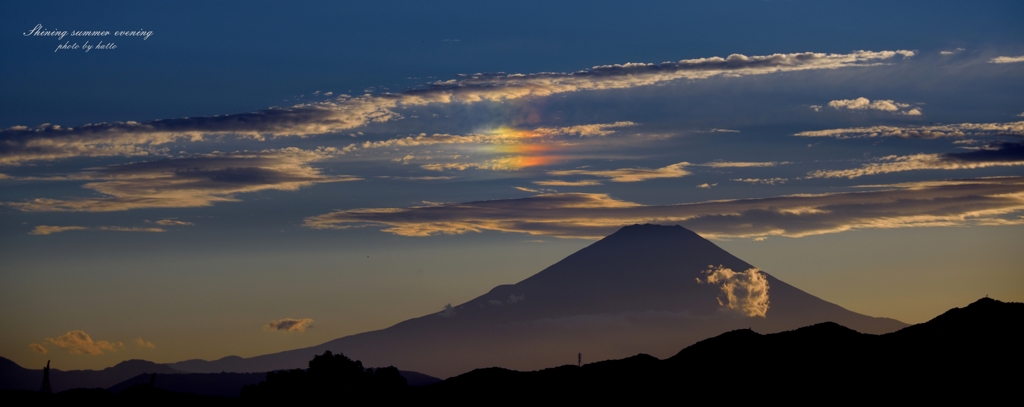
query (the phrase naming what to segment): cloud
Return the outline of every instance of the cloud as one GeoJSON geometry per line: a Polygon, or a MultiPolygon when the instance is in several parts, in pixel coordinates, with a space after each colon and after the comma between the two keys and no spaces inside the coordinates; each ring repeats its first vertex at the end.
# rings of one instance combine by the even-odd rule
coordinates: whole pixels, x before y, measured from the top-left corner
{"type": "Polygon", "coordinates": [[[404,180],[406,181],[413,180],[411,181],[422,180],[430,181],[435,180],[449,180],[454,179],[459,177],[451,176],[408,176],[410,177],[402,176],[377,176],[377,178],[387,179],[404,180]]]}
{"type": "Polygon", "coordinates": [[[75,175],[76,179],[89,180],[82,187],[101,193],[102,197],[59,199],[41,198],[20,202],[3,203],[25,212],[63,211],[72,212],[105,212],[144,208],[176,208],[209,206],[215,203],[240,201],[233,196],[238,194],[270,190],[291,191],[318,183],[361,180],[359,178],[342,175],[333,176],[325,175],[308,164],[334,156],[336,149],[304,150],[293,148],[252,152],[216,153],[185,158],[168,159],[94,168],[75,175]]]}
{"type": "MultiPolygon", "coordinates": [[[[686,162],[682,162],[655,169],[641,168],[623,168],[612,170],[560,170],[548,171],[547,174],[557,176],[588,176],[608,178],[613,182],[637,182],[660,178],[677,178],[692,175],[689,171],[682,168],[692,166],[703,166],[715,168],[745,168],[770,167],[782,164],[788,164],[788,162],[733,162],[720,161],[700,164],[693,164],[686,162]]],[[[596,181],[536,181],[534,184],[550,186],[570,186],[601,185],[596,181]]]]}
{"type": "MultiPolygon", "coordinates": [[[[869,99],[862,97],[855,99],[834,100],[829,102],[828,106],[836,110],[875,110],[895,113],[912,116],[918,116],[922,114],[919,108],[911,108],[911,104],[896,102],[892,100],[876,100],[872,102],[869,99]]],[[[820,111],[820,108],[815,111],[820,111]]]]}
{"type": "Polygon", "coordinates": [[[704,183],[703,184],[697,185],[697,188],[709,189],[713,187],[719,185],[716,183],[712,184],[704,183]]]}
{"type": "Polygon", "coordinates": [[[1024,224],[1024,217],[1018,215],[1024,208],[1024,177],[1001,177],[874,186],[874,191],[713,201],[674,205],[645,205],[616,199],[604,194],[574,193],[547,194],[523,198],[456,203],[404,208],[371,208],[336,211],[307,218],[304,223],[306,227],[322,229],[345,228],[355,225],[383,226],[383,232],[406,236],[427,236],[435,234],[459,234],[486,230],[571,238],[598,238],[607,236],[623,226],[640,223],[679,224],[709,238],[776,236],[800,237],[853,230],[937,226],[1024,224]]]}
{"type": "Polygon", "coordinates": [[[551,127],[544,127],[533,130],[540,134],[548,136],[555,136],[574,135],[582,137],[606,136],[615,133],[617,128],[637,126],[637,123],[629,121],[619,121],[614,123],[592,124],[553,128],[551,127]]]}
{"type": "Polygon", "coordinates": [[[785,183],[789,178],[740,178],[738,179],[732,179],[732,181],[749,183],[756,184],[774,185],[779,184],[785,183]]]}
{"type": "Polygon", "coordinates": [[[48,351],[45,347],[41,345],[36,343],[33,343],[28,346],[35,352],[41,354],[46,354],[49,352],[48,351]]]}
{"type": "Polygon", "coordinates": [[[625,121],[620,122],[591,124],[563,127],[542,127],[531,129],[524,129],[500,128],[479,134],[457,135],[438,133],[430,135],[424,133],[391,139],[351,144],[343,148],[341,152],[346,153],[361,150],[382,148],[411,147],[445,144],[517,144],[549,138],[569,136],[587,137],[606,136],[615,133],[617,128],[636,126],[637,123],[625,121]]]}
{"type": "Polygon", "coordinates": [[[682,168],[691,164],[684,162],[679,163],[656,169],[640,168],[624,168],[613,170],[564,170],[548,171],[547,174],[557,176],[567,176],[580,175],[609,178],[613,182],[637,182],[660,178],[677,178],[692,174],[682,168]]]}
{"type": "Polygon", "coordinates": [[[539,181],[533,181],[532,183],[537,185],[546,186],[570,186],[568,187],[577,186],[595,186],[602,185],[601,181],[593,180],[570,181],[556,180],[543,180],[539,181]]]}
{"type": "Polygon", "coordinates": [[[118,226],[99,226],[93,227],[71,226],[60,226],[38,225],[28,234],[35,235],[46,235],[68,231],[89,230],[114,231],[121,232],[142,232],[159,233],[167,231],[161,228],[120,227],[118,226]]]}
{"type": "Polygon", "coordinates": [[[866,138],[881,137],[891,137],[929,139],[952,137],[983,136],[1024,136],[1024,120],[1019,122],[997,123],[967,123],[925,126],[879,126],[807,131],[796,133],[795,136],[804,137],[866,138]]]}
{"type": "Polygon", "coordinates": [[[88,228],[80,226],[59,226],[39,225],[34,228],[29,234],[34,235],[46,235],[68,231],[87,230],[88,228]]]}
{"type": "Polygon", "coordinates": [[[987,62],[992,63],[1002,64],[1007,63],[1015,63],[1024,62],[1024,56],[1017,56],[1013,57],[1007,56],[1000,56],[991,59],[987,62]]]}
{"type": "Polygon", "coordinates": [[[153,223],[163,226],[194,226],[194,223],[190,222],[173,219],[162,219],[152,222],[153,223]]]}
{"type": "Polygon", "coordinates": [[[940,51],[941,56],[942,55],[952,55],[961,52],[965,50],[964,48],[957,48],[953,50],[948,50],[940,51]]]}
{"type": "Polygon", "coordinates": [[[87,334],[83,331],[79,330],[74,330],[55,338],[48,338],[44,340],[75,355],[87,354],[90,355],[100,355],[105,353],[114,352],[119,348],[123,347],[123,343],[117,342],[99,341],[95,341],[87,334]]]}
{"type": "Polygon", "coordinates": [[[718,301],[721,306],[740,312],[743,316],[752,317],[759,316],[764,318],[769,307],[769,288],[767,278],[756,268],[751,268],[741,272],[736,272],[720,265],[716,268],[710,268],[704,272],[708,275],[705,280],[697,279],[697,282],[720,286],[722,296],[718,297],[718,301]]]}
{"type": "Polygon", "coordinates": [[[265,330],[272,331],[297,332],[305,332],[306,328],[311,328],[314,320],[309,318],[296,319],[290,318],[284,318],[284,319],[272,321],[264,326],[265,330]]]}
{"type": "MultiPolygon", "coordinates": [[[[356,96],[343,95],[332,100],[238,114],[156,120],[144,122],[117,122],[68,127],[48,124],[35,128],[16,126],[0,131],[0,165],[15,165],[34,160],[54,160],[72,157],[143,156],[160,153],[160,146],[182,141],[201,142],[212,136],[235,135],[252,138],[318,135],[343,132],[370,124],[401,119],[400,109],[418,106],[506,101],[525,98],[537,98],[573,92],[621,89],[656,85],[678,80],[694,80],[722,76],[736,77],[808,70],[817,70],[879,65],[898,56],[909,59],[915,52],[901,51],[857,51],[846,54],[802,53],[749,56],[734,54],[725,58],[717,57],[684,60],[657,64],[633,63],[597,66],[590,69],[568,73],[496,74],[475,74],[456,80],[434,82],[425,87],[401,93],[356,96]]],[[[579,128],[578,135],[600,135],[601,131],[579,128]]]]}
{"type": "Polygon", "coordinates": [[[705,166],[715,168],[741,168],[764,167],[771,167],[782,164],[790,164],[787,162],[780,163],[776,162],[729,162],[721,161],[719,162],[712,162],[701,164],[696,164],[694,165],[705,166]]]}
{"type": "Polygon", "coordinates": [[[557,193],[557,191],[553,189],[544,188],[540,189],[535,189],[523,187],[515,186],[513,186],[513,188],[521,191],[540,194],[545,193],[557,193]]]}
{"type": "Polygon", "coordinates": [[[157,120],[141,123],[132,121],[94,124],[72,127],[46,124],[34,129],[18,126],[0,130],[0,165],[15,165],[34,160],[53,160],[74,157],[135,156],[161,155],[159,146],[177,142],[201,142],[212,136],[233,135],[261,139],[264,135],[277,136],[303,136],[328,133],[364,125],[368,123],[387,121],[399,116],[383,107],[394,103],[382,103],[370,97],[360,97],[282,108],[274,108],[243,114],[157,120]]]}
{"type": "Polygon", "coordinates": [[[107,226],[99,226],[94,229],[107,231],[130,232],[138,232],[157,233],[161,233],[167,230],[160,228],[153,228],[131,227],[107,226]]]}
{"type": "Polygon", "coordinates": [[[139,337],[134,340],[134,344],[135,343],[137,347],[147,349],[155,349],[156,346],[152,342],[146,341],[139,337]]]}
{"type": "Polygon", "coordinates": [[[1024,165],[1024,142],[1017,143],[996,143],[985,149],[962,153],[932,154],[919,154],[907,156],[890,156],[879,158],[877,163],[864,164],[861,168],[842,170],[819,170],[808,173],[807,178],[847,178],[851,179],[863,176],[917,170],[955,170],[984,168],[1002,166],[1019,166],[1024,165]]]}

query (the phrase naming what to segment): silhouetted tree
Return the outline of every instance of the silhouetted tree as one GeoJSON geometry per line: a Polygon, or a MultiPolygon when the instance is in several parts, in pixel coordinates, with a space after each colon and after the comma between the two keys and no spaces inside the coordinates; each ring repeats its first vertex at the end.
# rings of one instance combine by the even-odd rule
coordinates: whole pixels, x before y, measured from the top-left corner
{"type": "Polygon", "coordinates": [[[385,368],[365,369],[360,361],[351,359],[340,353],[334,354],[328,350],[322,355],[317,355],[308,363],[309,369],[297,369],[269,372],[266,380],[256,385],[243,387],[242,398],[255,400],[293,401],[313,397],[344,397],[348,399],[371,400],[390,399],[403,392],[407,384],[405,378],[401,376],[397,368],[390,366],[385,368]]]}

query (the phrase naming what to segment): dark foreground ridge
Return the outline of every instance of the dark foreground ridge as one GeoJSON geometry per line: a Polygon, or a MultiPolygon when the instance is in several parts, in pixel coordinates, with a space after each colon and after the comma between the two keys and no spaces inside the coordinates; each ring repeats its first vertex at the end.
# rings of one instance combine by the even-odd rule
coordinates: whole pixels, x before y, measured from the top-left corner
{"type": "Polygon", "coordinates": [[[579,367],[570,365],[530,372],[521,372],[497,368],[479,369],[422,389],[425,398],[470,401],[489,394],[502,394],[510,401],[525,401],[556,397],[561,400],[601,400],[609,398],[646,398],[714,402],[783,400],[828,403],[847,401],[997,400],[1001,397],[1016,397],[1024,354],[1021,346],[1024,305],[983,298],[964,308],[955,308],[927,322],[884,335],[863,334],[831,322],[817,324],[790,331],[763,335],[748,329],[731,331],[697,343],[664,360],[641,354],[630,358],[593,363],[579,367]]]}
{"type": "Polygon", "coordinates": [[[150,382],[110,389],[75,389],[49,395],[34,391],[4,391],[2,400],[24,402],[51,401],[95,401],[115,403],[213,401],[222,404],[250,405],[277,401],[294,403],[334,398],[348,402],[426,402],[507,404],[544,401],[672,400],[680,402],[727,402],[799,401],[819,403],[897,401],[995,401],[1016,396],[1024,353],[1020,347],[1024,305],[983,298],[963,308],[953,309],[925,323],[883,335],[864,334],[830,322],[772,334],[760,334],[749,329],[734,330],[694,344],[663,360],[644,354],[578,366],[569,365],[527,372],[498,368],[477,369],[428,386],[409,387],[394,367],[369,369],[343,355],[326,352],[308,363],[309,368],[268,373],[259,385],[248,386],[239,399],[188,394],[160,388],[161,379],[175,374],[151,376],[150,382]]]}

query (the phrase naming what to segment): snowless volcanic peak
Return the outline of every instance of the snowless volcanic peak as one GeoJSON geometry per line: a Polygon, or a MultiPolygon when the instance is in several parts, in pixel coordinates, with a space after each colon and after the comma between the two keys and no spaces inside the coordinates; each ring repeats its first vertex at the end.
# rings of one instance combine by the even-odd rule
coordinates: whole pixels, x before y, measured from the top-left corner
{"type": "Polygon", "coordinates": [[[857,314],[798,289],[750,265],[682,226],[647,225],[627,226],[516,284],[501,285],[466,303],[450,306],[381,330],[344,337],[314,347],[249,358],[224,359],[212,362],[188,361],[187,365],[172,364],[176,369],[199,372],[250,372],[303,367],[311,356],[329,350],[363,361],[366,366],[393,366],[445,378],[483,367],[499,366],[519,370],[533,370],[575,362],[581,352],[586,361],[626,358],[643,352],[663,359],[698,341],[738,328],[750,328],[760,333],[778,332],[829,321],[866,333],[887,333],[907,326],[899,321],[857,314]]]}

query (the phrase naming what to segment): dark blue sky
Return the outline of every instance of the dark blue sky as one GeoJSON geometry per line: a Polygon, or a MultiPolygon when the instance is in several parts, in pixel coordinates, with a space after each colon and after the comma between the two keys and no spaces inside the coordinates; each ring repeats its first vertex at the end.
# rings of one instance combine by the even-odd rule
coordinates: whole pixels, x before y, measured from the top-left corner
{"type": "Polygon", "coordinates": [[[1024,4],[1016,1],[962,2],[823,2],[814,1],[618,2],[302,2],[218,2],[5,2],[0,9],[0,205],[0,325],[0,355],[30,366],[58,355],[66,368],[104,367],[133,356],[162,362],[282,351],[382,327],[468,300],[498,284],[515,283],[621,226],[640,222],[681,223],[789,283],[856,311],[915,323],[988,294],[1003,300],[1024,301],[1019,242],[1023,236],[1024,4]],[[79,329],[117,350],[73,355],[49,340],[79,329]],[[47,30],[147,30],[152,37],[25,37],[39,23],[47,30]],[[264,332],[264,323],[284,318],[313,318],[317,328],[304,332],[264,332]],[[117,49],[56,50],[59,43],[113,42],[117,49]],[[50,346],[45,355],[29,345],[50,346]],[[132,345],[137,337],[155,346],[132,345]]]}

